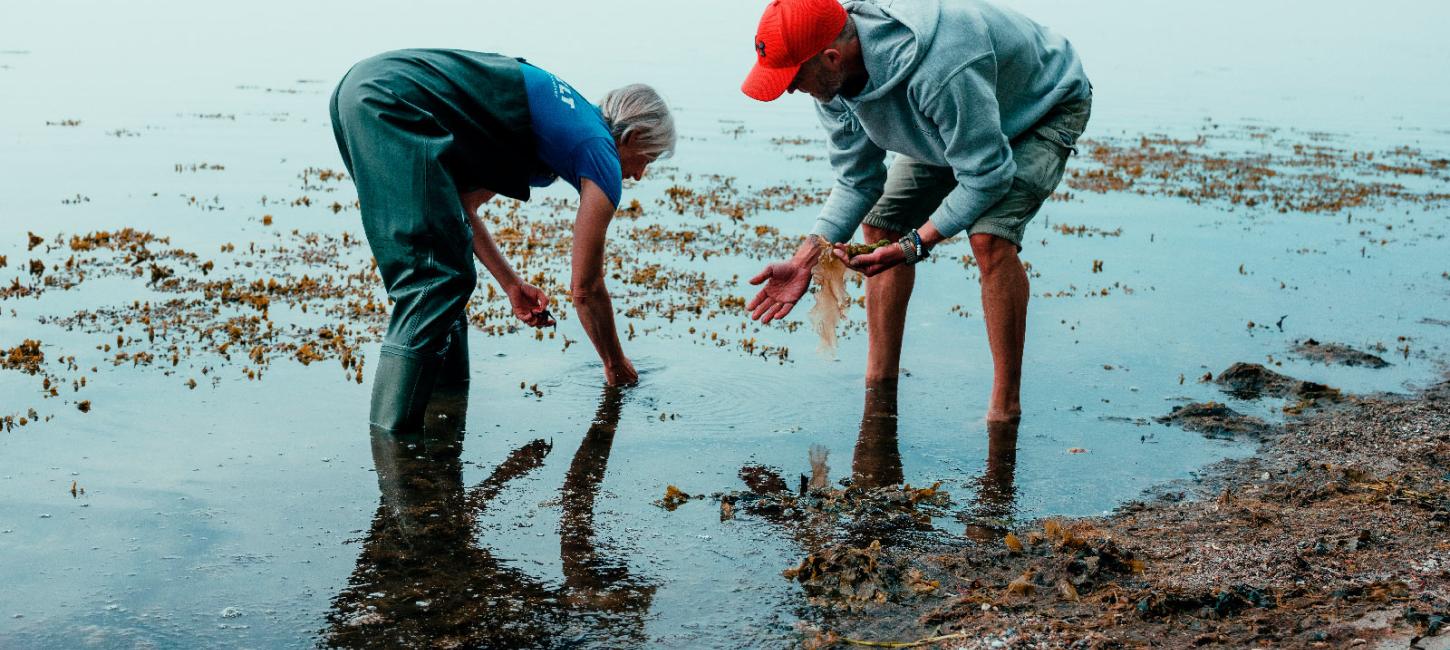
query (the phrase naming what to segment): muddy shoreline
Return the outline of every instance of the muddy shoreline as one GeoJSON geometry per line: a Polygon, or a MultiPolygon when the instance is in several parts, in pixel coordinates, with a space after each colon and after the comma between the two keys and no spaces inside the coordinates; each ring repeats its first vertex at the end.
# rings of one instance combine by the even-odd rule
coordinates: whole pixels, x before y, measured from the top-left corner
{"type": "Polygon", "coordinates": [[[1254,457],[1221,461],[1201,471],[1194,480],[1163,485],[1103,517],[1037,520],[895,558],[941,586],[882,603],[820,603],[821,618],[803,625],[805,647],[1114,648],[1125,647],[1450,648],[1450,376],[1412,395],[1333,395],[1309,403],[1287,399],[1283,425],[1261,423],[1251,431],[1261,447],[1254,457]]]}

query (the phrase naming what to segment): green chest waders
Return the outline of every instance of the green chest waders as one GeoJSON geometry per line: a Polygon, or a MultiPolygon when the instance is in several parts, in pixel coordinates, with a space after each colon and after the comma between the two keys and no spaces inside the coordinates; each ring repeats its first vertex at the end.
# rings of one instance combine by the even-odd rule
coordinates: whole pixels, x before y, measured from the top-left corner
{"type": "Polygon", "coordinates": [[[357,187],[364,230],[393,307],[375,373],[369,423],[389,432],[418,428],[436,382],[467,382],[466,304],[477,280],[471,245],[472,236],[459,195],[482,188],[520,201],[528,198],[527,176],[536,164],[526,93],[518,61],[501,55],[449,50],[402,50],[381,54],[358,63],[344,77],[331,97],[331,120],[342,158],[357,187]]]}

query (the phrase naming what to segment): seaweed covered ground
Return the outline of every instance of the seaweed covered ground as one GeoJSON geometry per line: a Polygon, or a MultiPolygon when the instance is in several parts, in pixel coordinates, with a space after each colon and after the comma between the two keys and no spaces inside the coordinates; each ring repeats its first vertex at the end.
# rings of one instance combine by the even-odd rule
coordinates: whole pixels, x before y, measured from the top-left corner
{"type": "MultiPolygon", "coordinates": [[[[1243,394],[1248,376],[1292,389],[1258,393],[1286,396],[1287,421],[1281,425],[1233,421],[1237,428],[1202,429],[1258,437],[1261,447],[1258,456],[1219,462],[1190,482],[1170,484],[1103,517],[1030,521],[958,544],[871,559],[880,566],[898,566],[917,583],[935,581],[935,590],[887,590],[898,597],[865,601],[836,596],[820,620],[804,627],[807,647],[1080,648],[1159,647],[1450,648],[1450,437],[1450,377],[1413,395],[1349,395],[1310,386],[1308,404],[1292,390],[1306,386],[1253,364],[1237,364],[1216,378],[1225,391],[1243,394]]],[[[857,566],[840,562],[819,581],[859,580],[857,566]]],[[[881,555],[880,545],[824,551],[834,557],[881,555]]],[[[1183,421],[1233,419],[1222,410],[1199,409],[1183,421]]]]}

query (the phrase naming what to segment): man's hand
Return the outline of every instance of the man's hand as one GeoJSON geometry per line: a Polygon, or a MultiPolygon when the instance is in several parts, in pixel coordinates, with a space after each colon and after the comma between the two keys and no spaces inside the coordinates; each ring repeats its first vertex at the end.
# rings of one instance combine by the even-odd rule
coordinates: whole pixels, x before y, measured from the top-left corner
{"type": "Polygon", "coordinates": [[[758,285],[764,282],[766,286],[747,304],[747,310],[751,311],[751,318],[767,324],[772,320],[785,317],[806,292],[811,280],[811,267],[791,261],[770,264],[760,273],[751,279],[749,284],[758,285]]]}
{"type": "Polygon", "coordinates": [[[850,257],[846,252],[844,244],[836,244],[832,253],[850,268],[871,277],[898,265],[905,261],[905,254],[897,243],[893,242],[870,253],[850,257]]]}
{"type": "Polygon", "coordinates": [[[638,382],[639,376],[632,363],[627,357],[621,357],[621,361],[614,363],[606,363],[605,368],[606,382],[611,386],[622,386],[634,384],[638,382]]]}
{"type": "Polygon", "coordinates": [[[529,284],[521,282],[506,290],[506,294],[510,300],[515,316],[529,326],[538,328],[551,326],[556,323],[549,314],[548,310],[551,300],[547,294],[538,288],[529,284]]]}

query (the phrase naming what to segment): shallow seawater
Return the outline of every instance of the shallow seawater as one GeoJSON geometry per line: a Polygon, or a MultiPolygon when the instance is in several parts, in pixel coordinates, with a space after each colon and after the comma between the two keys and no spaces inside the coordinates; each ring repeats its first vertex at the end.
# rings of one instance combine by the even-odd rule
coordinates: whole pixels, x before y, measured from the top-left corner
{"type": "MultiPolygon", "coordinates": [[[[614,225],[621,277],[610,284],[636,333],[624,343],[643,379],[624,392],[603,389],[599,364],[574,318],[562,319],[555,339],[495,328],[472,332],[470,388],[436,399],[425,436],[403,439],[372,435],[365,422],[377,315],[349,318],[330,309],[379,287],[360,282],[342,299],[275,300],[266,315],[286,337],[343,322],[356,327],[364,381],[332,357],[304,366],[287,351],[254,363],[243,350],[226,359],[183,327],[151,339],[128,306],[196,295],[96,266],[76,287],[0,300],[0,349],[36,338],[62,385],[48,398],[37,376],[0,368],[0,417],[35,410],[42,419],[0,435],[0,647],[284,647],[488,641],[499,645],[725,647],[792,645],[796,620],[815,618],[799,587],[780,576],[820,541],[779,521],[743,512],[723,521],[716,494],[746,490],[741,469],[767,466],[791,488],[812,472],[811,446],[824,447],[830,482],[890,479],[945,490],[953,503],[932,522],[940,539],[958,540],[971,523],[1102,512],[1223,458],[1253,453],[1250,443],[1208,439],[1151,421],[1186,401],[1223,400],[1244,412],[1279,421],[1281,401],[1234,401],[1198,378],[1244,360],[1353,392],[1404,391],[1439,377],[1450,336],[1450,251],[1445,206],[1393,203],[1310,215],[1159,196],[1081,191],[1046,206],[1029,231],[1023,255],[1034,271],[1021,423],[1013,454],[982,420],[991,376],[975,273],[960,242],[939,249],[918,275],[897,395],[865,391],[863,309],[852,306],[837,360],[818,355],[801,305],[793,327],[749,325],[733,300],[754,294],[744,281],[811,222],[813,204],[745,209],[739,220],[714,209],[674,211],[669,187],[717,191],[734,207],[772,186],[818,191],[829,177],[805,97],[789,97],[773,111],[737,99],[732,84],[749,57],[685,62],[694,47],[733,48],[754,25],[754,8],[700,8],[721,32],[693,39],[672,32],[658,43],[666,61],[631,55],[615,69],[491,24],[484,46],[464,24],[445,26],[438,44],[527,53],[588,91],[653,76],[677,103],[683,138],[678,156],[626,191],[643,213],[614,225]],[[1289,351],[1306,337],[1376,352],[1393,364],[1380,370],[1311,364],[1289,351]],[[670,232],[719,230],[697,242],[637,249],[625,236],[654,226],[670,232]],[[174,361],[117,362],[117,351],[162,351],[170,337],[192,345],[174,361]],[[655,505],[670,485],[697,496],[672,511],[655,505]],[[663,315],[704,296],[707,309],[663,315]],[[657,265],[663,289],[636,273],[657,265]]],[[[88,61],[98,48],[62,34],[59,8],[28,7],[35,34],[0,31],[0,95],[20,98],[1,115],[0,287],[30,282],[29,259],[62,277],[71,236],[135,227],[212,261],[218,278],[339,278],[368,270],[350,187],[303,170],[340,168],[326,119],[326,93],[348,62],[384,48],[417,44],[432,26],[262,5],[252,11],[207,16],[180,4],[140,22],[134,48],[88,61]],[[352,245],[308,248],[307,234],[350,239],[352,245]],[[235,28],[208,41],[195,26],[219,21],[235,28]],[[277,47],[246,55],[275,28],[277,47]],[[351,39],[305,27],[329,24],[351,39]]],[[[1301,122],[1285,95],[1213,101],[1235,73],[1261,89],[1279,75],[1238,52],[1220,68],[1199,69],[1181,104],[1129,102],[1156,94],[1130,73],[1165,66],[1107,38],[1120,19],[1083,22],[1082,10],[1039,3],[1028,8],[1082,37],[1100,95],[1090,137],[1223,132],[1229,145],[1253,142],[1247,128],[1280,127],[1264,148],[1314,142],[1364,152],[1414,145],[1428,160],[1450,156],[1436,102],[1406,103],[1390,122],[1362,123],[1384,93],[1333,108],[1312,95],[1301,122]]],[[[540,201],[518,210],[525,223],[568,218],[540,201]]],[[[530,261],[555,287],[566,280],[564,258],[530,261]]],[[[475,308],[497,310],[482,282],[475,308]]],[[[221,305],[222,315],[257,315],[244,306],[221,305]]],[[[161,260],[183,277],[193,261],[161,260]]]]}

